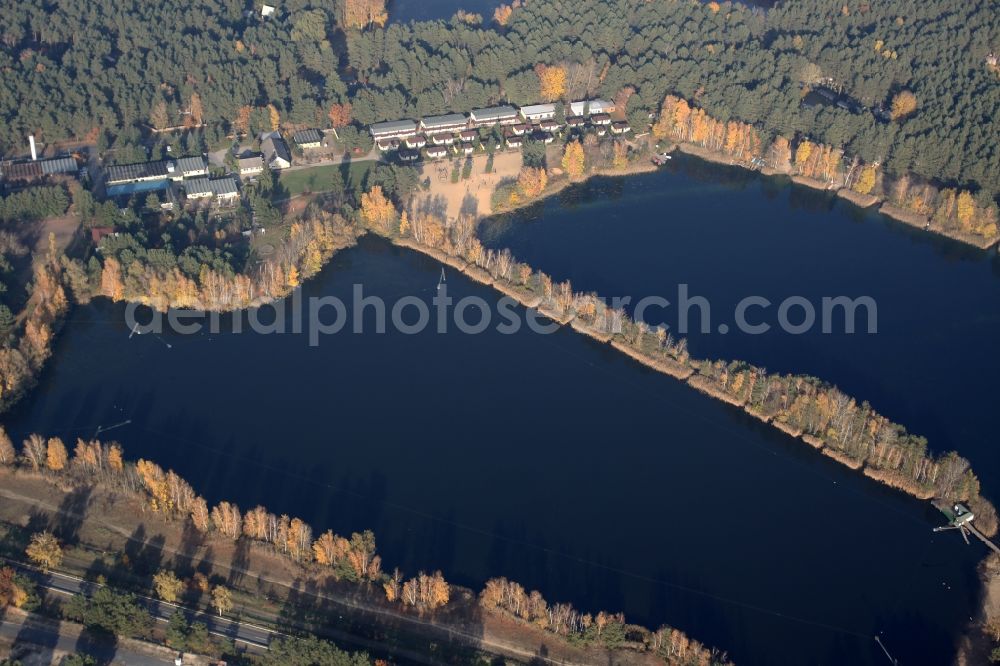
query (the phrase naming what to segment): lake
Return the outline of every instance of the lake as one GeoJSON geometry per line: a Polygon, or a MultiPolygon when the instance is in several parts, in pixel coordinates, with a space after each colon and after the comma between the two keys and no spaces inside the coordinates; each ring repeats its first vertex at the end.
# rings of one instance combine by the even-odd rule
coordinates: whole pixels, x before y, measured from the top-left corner
{"type": "MultiPolygon", "coordinates": [[[[394,22],[405,23],[412,21],[438,20],[448,20],[460,9],[481,15],[486,23],[492,21],[493,12],[500,4],[510,4],[510,1],[498,0],[389,0],[387,6],[390,23],[394,22]]],[[[764,8],[768,8],[775,5],[778,0],[749,0],[741,4],[764,8]]]]}
{"type": "Polygon", "coordinates": [[[494,9],[504,3],[500,0],[389,0],[387,8],[389,14],[390,22],[404,23],[414,21],[434,20],[438,19],[449,20],[459,9],[482,15],[485,21],[491,21],[494,9]]]}
{"type": "MultiPolygon", "coordinates": [[[[678,284],[687,284],[690,295],[706,297],[711,309],[712,332],[687,334],[694,356],[744,360],[774,371],[810,374],[831,382],[916,433],[926,436],[935,451],[956,450],[970,459],[983,484],[985,496],[1000,500],[1000,449],[994,445],[1000,357],[991,350],[1000,336],[1000,264],[995,251],[984,252],[902,225],[871,210],[863,211],[833,195],[786,184],[737,168],[711,164],[679,154],[662,171],[630,178],[600,178],[567,190],[551,201],[487,221],[480,233],[487,245],[510,248],[516,256],[560,279],[570,279],[577,290],[594,291],[606,297],[663,295],[675,306],[647,311],[650,323],[678,326],[678,284]],[[807,334],[793,335],[780,331],[775,310],[789,296],[805,296],[819,315],[823,296],[871,297],[877,305],[877,334],[867,334],[863,309],[857,319],[857,334],[845,334],[842,317],[832,317],[832,333],[823,333],[818,325],[807,334]],[[772,324],[766,335],[740,334],[733,324],[736,304],[746,296],[763,296],[773,304],[769,309],[752,308],[747,315],[751,322],[772,324]],[[729,325],[728,334],[717,333],[716,322],[729,325]]],[[[801,309],[788,317],[796,324],[802,320],[801,309]]],[[[693,308],[690,323],[697,323],[699,310],[693,308]]]]}
{"type": "MultiPolygon", "coordinates": [[[[930,533],[942,520],[930,506],[878,485],[747,416],[567,329],[550,335],[520,333],[335,334],[310,347],[306,336],[241,333],[130,336],[121,307],[102,300],[75,309],[37,390],[5,422],[15,440],[35,431],[70,439],[130,420],[102,436],[120,440],[130,458],[148,457],[183,474],[211,502],[229,498],[245,509],[259,503],[308,520],[318,531],[375,529],[385,563],[407,573],[441,568],[449,580],[479,588],[488,577],[503,575],[588,611],[623,610],[631,622],[675,625],[703,642],[725,649],[741,664],[883,664],[884,657],[871,638],[878,632],[902,664],[943,664],[953,656],[953,644],[975,606],[978,590],[974,568],[982,549],[966,546],[954,533],[930,533]]],[[[375,239],[363,239],[358,247],[339,253],[303,294],[348,297],[357,282],[369,296],[432,298],[442,269],[434,261],[375,239]]],[[[788,192],[779,188],[771,200],[752,190],[713,189],[706,206],[728,197],[762,197],[758,205],[780,211],[788,192]]],[[[448,270],[449,294],[496,300],[495,292],[448,270]]],[[[613,205],[621,210],[663,196],[663,192],[626,191],[613,205]]],[[[625,282],[637,276],[607,261],[592,274],[625,282]]],[[[581,260],[572,253],[553,250],[552,270],[581,260]]],[[[794,239],[775,229],[768,240],[794,254],[794,239]]],[[[893,234],[895,253],[928,246],[893,234]]],[[[728,284],[726,262],[711,252],[701,259],[722,266],[715,280],[728,284]]],[[[585,216],[587,197],[575,197],[566,214],[585,216]]],[[[511,226],[522,239],[530,237],[531,222],[511,226]]],[[[857,233],[869,223],[838,222],[857,233]]],[[[708,186],[691,179],[695,197],[708,186]]],[[[687,176],[662,174],[663,184],[687,176]]],[[[594,204],[600,222],[611,214],[594,204]]]]}

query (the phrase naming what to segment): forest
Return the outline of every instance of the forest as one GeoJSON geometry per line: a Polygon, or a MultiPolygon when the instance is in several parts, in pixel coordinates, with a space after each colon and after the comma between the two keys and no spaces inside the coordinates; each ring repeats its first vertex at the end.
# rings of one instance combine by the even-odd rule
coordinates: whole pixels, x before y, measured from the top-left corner
{"type": "Polygon", "coordinates": [[[32,130],[48,141],[71,139],[108,141],[122,135],[174,127],[204,127],[213,138],[272,127],[330,126],[425,115],[507,101],[519,104],[599,95],[619,101],[634,124],[656,114],[667,93],[689,99],[719,121],[737,120],[752,124],[769,141],[777,135],[815,140],[892,171],[995,196],[1000,189],[1000,154],[995,147],[1000,104],[997,69],[986,61],[1000,43],[1000,28],[992,11],[978,3],[841,0],[796,0],[765,10],[732,3],[545,0],[502,7],[494,16],[385,26],[384,2],[340,0],[334,4],[292,0],[267,19],[233,1],[196,6],[171,0],[157,4],[71,1],[52,7],[39,2],[20,3],[0,16],[0,66],[6,73],[0,96],[0,145],[9,153],[32,130]],[[801,104],[808,91],[823,87],[851,98],[849,107],[801,104]]]}
{"type": "MultiPolygon", "coordinates": [[[[128,461],[120,444],[79,438],[71,448],[60,438],[30,434],[18,448],[0,425],[0,467],[17,472],[44,476],[57,485],[80,483],[90,487],[99,486],[139,501],[143,510],[149,510],[168,521],[177,521],[201,534],[233,542],[239,541],[277,553],[302,567],[303,574],[317,574],[354,585],[351,596],[423,616],[449,612],[455,591],[440,571],[406,576],[396,567],[389,572],[377,550],[375,536],[370,530],[344,537],[328,530],[316,536],[311,526],[299,518],[273,513],[261,505],[245,511],[225,500],[211,507],[181,476],[148,460],[128,461]]],[[[526,593],[520,585],[500,578],[489,581],[479,595],[480,606],[486,611],[538,628],[574,643],[602,645],[613,650],[621,650],[625,660],[629,651],[651,653],[670,666],[694,664],[725,666],[731,663],[724,654],[689,638],[679,630],[663,625],[655,631],[627,623],[622,613],[583,613],[567,603],[547,603],[537,591],[526,593]]],[[[160,600],[177,602],[182,590],[201,587],[221,615],[233,610],[228,590],[210,587],[202,574],[161,569],[152,576],[152,585],[160,600]]],[[[26,554],[43,570],[57,566],[62,556],[57,536],[49,532],[36,533],[26,554]]],[[[90,616],[104,617],[109,614],[94,610],[95,602],[129,608],[130,595],[117,596],[109,591],[96,601],[80,598],[69,604],[67,618],[85,622],[90,616]]],[[[315,663],[294,655],[323,650],[312,638],[300,643],[280,646],[278,651],[269,655],[265,663],[315,663]]],[[[114,613],[117,624],[109,628],[114,633],[143,636],[148,632],[148,617],[130,611],[114,613]]]]}

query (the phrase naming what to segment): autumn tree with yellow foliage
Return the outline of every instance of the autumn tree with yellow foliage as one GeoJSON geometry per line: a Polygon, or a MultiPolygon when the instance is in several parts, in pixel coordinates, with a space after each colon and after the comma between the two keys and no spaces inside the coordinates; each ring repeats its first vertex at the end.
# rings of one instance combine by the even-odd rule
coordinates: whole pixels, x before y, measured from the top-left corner
{"type": "Polygon", "coordinates": [[[583,176],[585,172],[585,155],[582,144],[578,141],[571,141],[566,144],[561,162],[561,166],[570,178],[579,178],[583,176]]]}
{"type": "Polygon", "coordinates": [[[59,566],[63,558],[63,551],[56,537],[51,532],[43,531],[32,535],[25,552],[31,562],[44,572],[59,566]]]}
{"type": "Polygon", "coordinates": [[[391,234],[394,230],[397,212],[393,203],[384,194],[381,186],[375,184],[369,192],[362,194],[360,214],[365,225],[383,234],[391,234]]]}
{"type": "Polygon", "coordinates": [[[184,586],[182,581],[170,570],[161,570],[153,576],[153,584],[158,598],[169,603],[174,603],[179,599],[184,586]]]}
{"type": "Polygon", "coordinates": [[[567,72],[565,67],[561,66],[552,66],[543,64],[539,64],[534,68],[539,80],[541,98],[545,101],[550,102],[555,101],[563,97],[566,91],[567,72]]]}
{"type": "Polygon", "coordinates": [[[501,26],[505,26],[508,24],[513,13],[513,7],[508,4],[502,4],[494,10],[493,18],[496,23],[501,26]]]}
{"type": "Polygon", "coordinates": [[[862,168],[857,180],[853,186],[854,191],[864,195],[870,195],[874,188],[877,180],[877,172],[874,165],[867,165],[862,168]]]}
{"type": "Polygon", "coordinates": [[[386,0],[343,0],[341,4],[341,24],[347,28],[362,29],[373,26],[383,27],[388,19],[388,14],[386,10],[386,0]]]}
{"type": "Polygon", "coordinates": [[[521,169],[518,177],[517,186],[517,191],[524,199],[532,199],[542,194],[547,184],[547,174],[545,168],[531,167],[526,166],[521,169]]]}
{"type": "Polygon", "coordinates": [[[450,598],[450,587],[439,570],[430,576],[422,572],[416,577],[405,582],[402,586],[400,598],[405,605],[417,608],[422,611],[432,611],[447,604],[450,598]]]}
{"type": "Polygon", "coordinates": [[[902,90],[893,97],[891,104],[890,115],[893,120],[898,120],[912,114],[917,109],[917,99],[913,92],[906,90],[902,90]]]}
{"type": "Polygon", "coordinates": [[[68,462],[68,455],[67,450],[61,439],[54,437],[48,440],[47,445],[47,450],[46,465],[49,470],[57,472],[64,470],[68,462]]]}

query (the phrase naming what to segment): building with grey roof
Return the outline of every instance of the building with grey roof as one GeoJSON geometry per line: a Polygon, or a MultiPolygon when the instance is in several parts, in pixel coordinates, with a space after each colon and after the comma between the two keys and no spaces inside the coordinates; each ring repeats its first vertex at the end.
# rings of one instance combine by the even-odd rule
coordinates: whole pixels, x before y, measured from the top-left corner
{"type": "Polygon", "coordinates": [[[252,176],[263,172],[264,166],[264,161],[262,155],[250,155],[252,156],[241,157],[237,159],[239,172],[241,176],[252,176]]]}
{"type": "Polygon", "coordinates": [[[281,137],[271,135],[261,142],[261,148],[266,164],[272,169],[283,169],[291,166],[291,154],[287,144],[281,137]]]}
{"type": "Polygon", "coordinates": [[[147,181],[173,177],[176,170],[174,163],[166,160],[120,165],[111,165],[106,167],[107,183],[109,185],[147,181]]]}
{"type": "Polygon", "coordinates": [[[322,145],[323,135],[318,129],[306,129],[294,133],[293,138],[294,142],[303,149],[310,148],[318,148],[322,145]]]}
{"type": "Polygon", "coordinates": [[[457,113],[428,117],[421,120],[420,125],[422,131],[429,132],[440,132],[455,131],[465,129],[468,123],[468,120],[465,115],[457,113]]]}
{"type": "Polygon", "coordinates": [[[375,140],[394,138],[405,138],[417,134],[418,125],[414,120],[400,120],[375,123],[369,126],[370,133],[375,140]]]}
{"type": "Polygon", "coordinates": [[[231,177],[224,177],[215,179],[203,178],[195,178],[185,181],[183,185],[187,199],[202,199],[213,198],[223,201],[233,201],[239,197],[239,192],[235,179],[231,177]]]}
{"type": "Polygon", "coordinates": [[[176,160],[176,168],[174,176],[176,180],[198,176],[206,176],[208,173],[206,159],[202,156],[194,156],[192,157],[181,157],[176,160]]]}
{"type": "Polygon", "coordinates": [[[473,110],[470,114],[470,119],[473,125],[480,127],[498,124],[503,125],[507,125],[516,124],[520,121],[517,110],[512,106],[508,105],[499,106],[473,110]]]}
{"type": "Polygon", "coordinates": [[[68,156],[40,160],[42,173],[46,175],[67,174],[76,174],[79,168],[75,158],[68,156]]]}

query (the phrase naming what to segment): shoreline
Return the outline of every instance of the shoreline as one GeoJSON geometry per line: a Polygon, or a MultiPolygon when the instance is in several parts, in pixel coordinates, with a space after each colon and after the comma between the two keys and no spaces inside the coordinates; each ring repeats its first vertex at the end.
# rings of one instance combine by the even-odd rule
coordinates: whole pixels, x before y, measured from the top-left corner
{"type": "MultiPolygon", "coordinates": [[[[386,600],[381,586],[352,582],[314,562],[304,563],[288,558],[272,546],[240,536],[246,547],[241,564],[234,564],[241,545],[215,530],[202,534],[194,547],[199,568],[207,567],[212,575],[245,582],[230,584],[234,592],[251,597],[256,602],[242,620],[264,625],[267,631],[281,631],[280,609],[296,599],[294,608],[306,611],[327,607],[326,613],[353,618],[348,630],[339,629],[336,622],[302,620],[296,627],[335,643],[346,643],[357,649],[371,649],[376,645],[395,656],[428,664],[445,663],[435,659],[435,644],[441,642],[519,661],[533,658],[537,644],[547,644],[550,651],[539,663],[556,665],[597,666],[621,659],[645,666],[665,666],[656,654],[625,645],[615,650],[600,643],[578,644],[526,622],[499,613],[483,612],[477,621],[474,613],[480,608],[477,590],[450,583],[451,606],[423,614],[386,600]],[[272,591],[260,600],[260,583],[266,584],[272,591]],[[397,642],[384,640],[387,635],[397,642]]],[[[69,514],[79,521],[75,544],[68,544],[61,569],[82,576],[93,566],[88,558],[99,559],[108,553],[123,552],[138,530],[144,528],[148,544],[159,535],[164,562],[169,571],[179,570],[190,557],[184,522],[149,509],[141,498],[95,480],[88,486],[94,491],[79,514],[69,514]]],[[[15,468],[0,467],[0,528],[21,527],[35,512],[57,522],[78,485],[61,483],[58,477],[15,468]]],[[[126,574],[114,580],[112,587],[127,590],[138,581],[126,574]]],[[[201,596],[182,602],[186,608],[199,607],[207,600],[201,596]]]]}
{"type": "MultiPolygon", "coordinates": [[[[733,406],[795,439],[800,440],[821,454],[884,485],[900,491],[919,501],[926,501],[936,498],[932,490],[916,487],[907,479],[900,477],[892,470],[874,468],[829,445],[823,438],[806,432],[800,428],[752,409],[746,399],[728,393],[713,382],[711,378],[696,371],[694,367],[666,358],[658,359],[643,352],[614,334],[608,334],[596,329],[577,317],[575,311],[560,315],[545,305],[528,305],[528,300],[516,292],[511,293],[501,288],[502,280],[493,278],[482,269],[471,264],[463,272],[477,281],[517,300],[522,306],[534,309],[540,314],[602,344],[607,344],[649,369],[667,375],[716,400],[733,406]],[[472,276],[477,273],[482,274],[482,280],[472,276]]],[[[410,239],[392,239],[387,240],[398,246],[413,250],[434,258],[443,254],[440,250],[426,247],[410,239]]]]}
{"type": "Polygon", "coordinates": [[[737,159],[723,153],[689,143],[680,143],[675,147],[682,153],[711,163],[757,171],[763,176],[785,178],[795,184],[819,191],[835,192],[837,196],[862,209],[867,209],[879,204],[878,213],[895,221],[934,234],[986,251],[1000,244],[1000,238],[984,238],[948,229],[943,229],[936,225],[925,215],[910,211],[888,203],[884,198],[874,195],[864,195],[842,186],[828,185],[818,180],[765,166],[759,169],[755,169],[737,159]]]}

